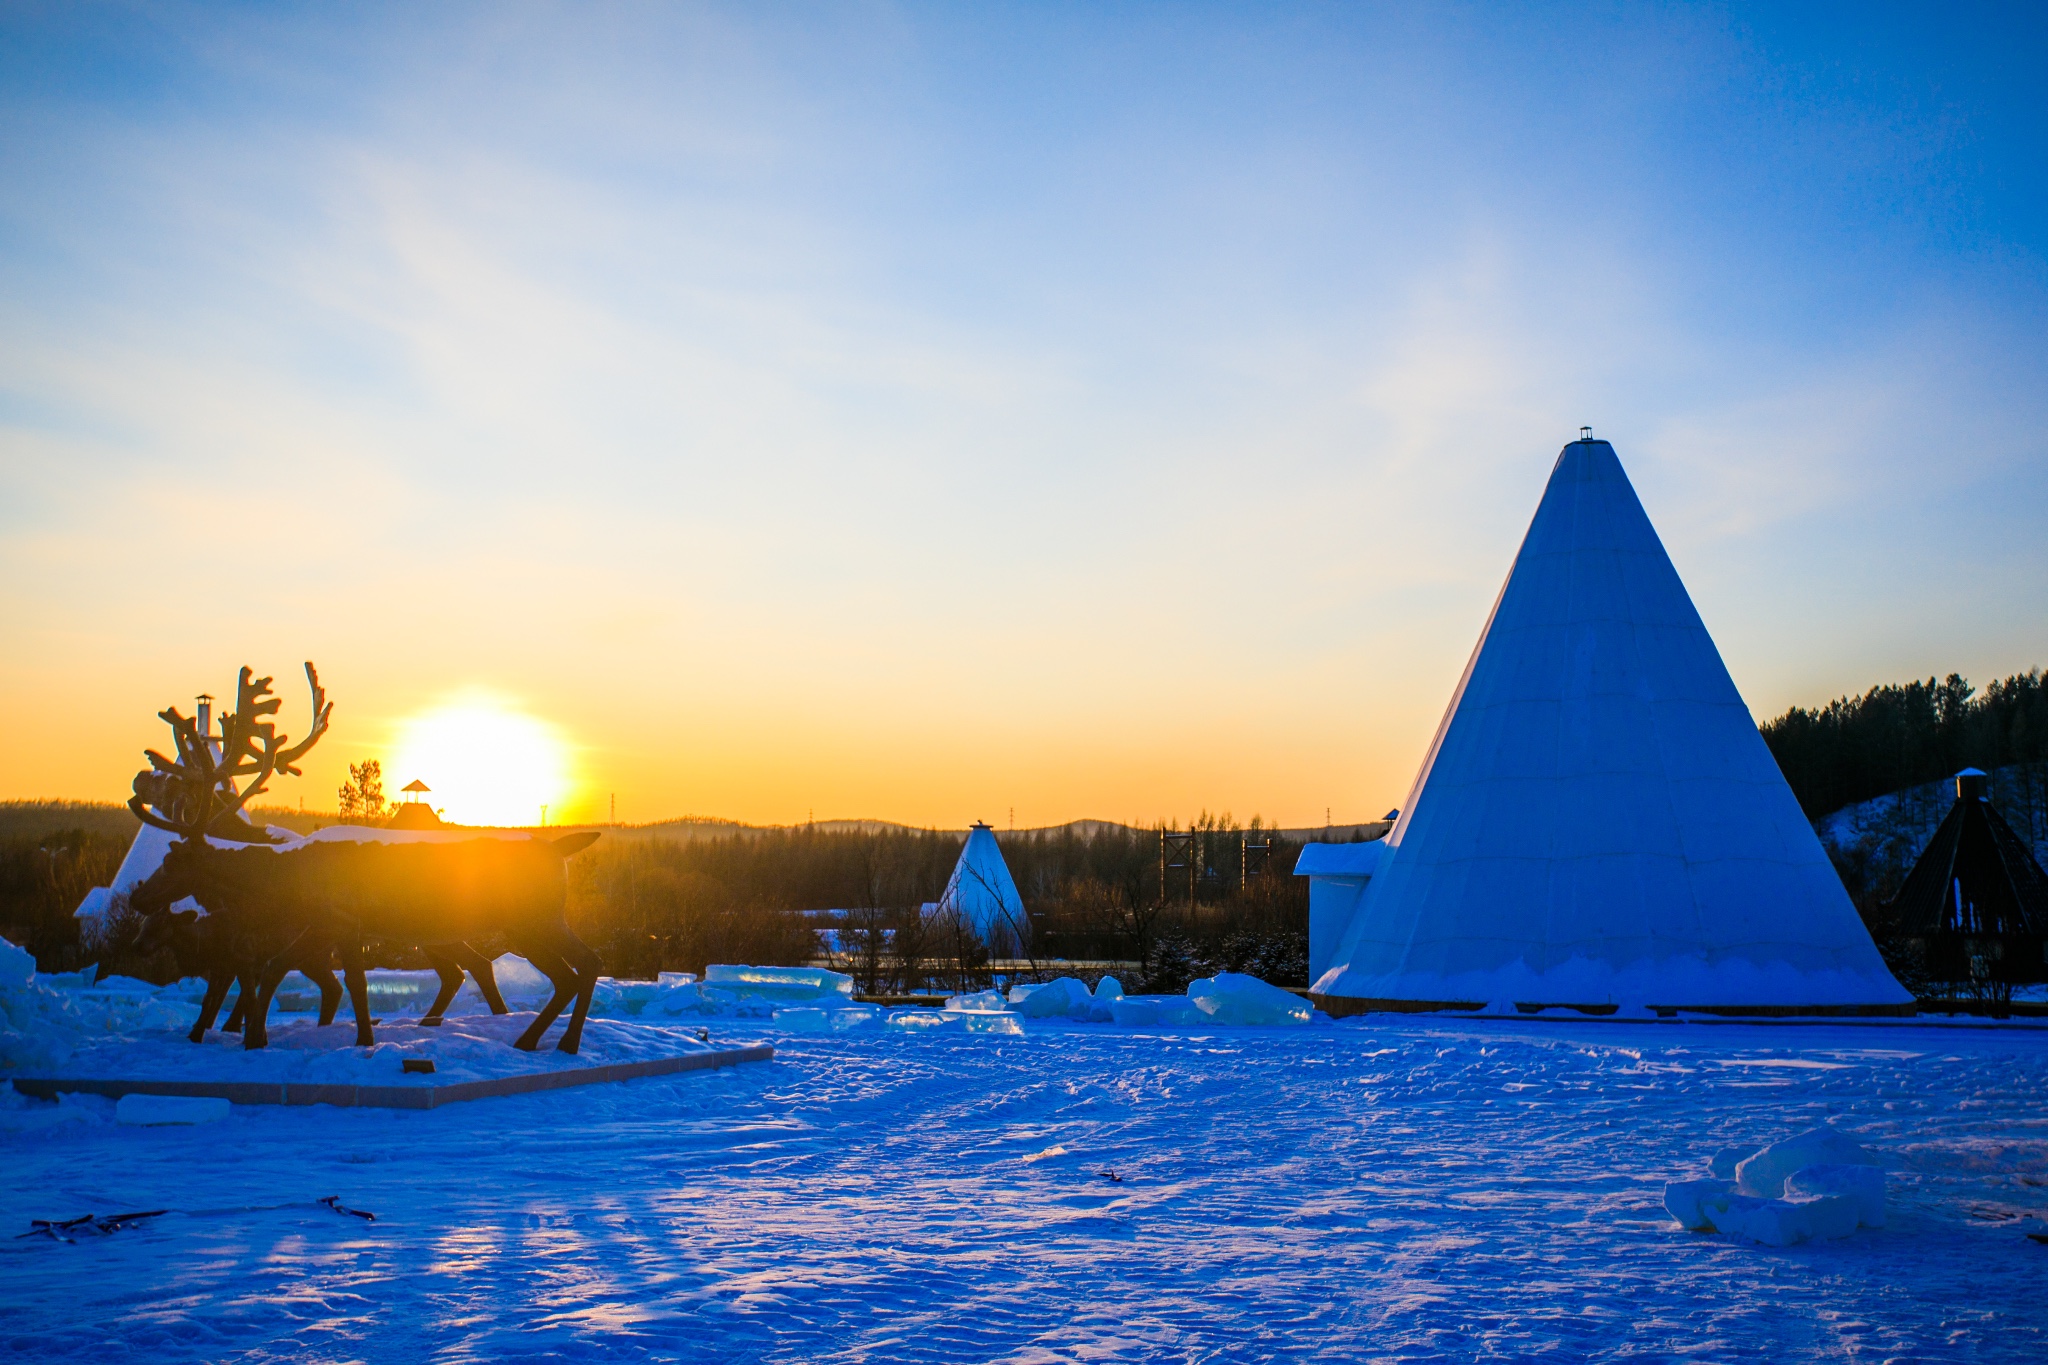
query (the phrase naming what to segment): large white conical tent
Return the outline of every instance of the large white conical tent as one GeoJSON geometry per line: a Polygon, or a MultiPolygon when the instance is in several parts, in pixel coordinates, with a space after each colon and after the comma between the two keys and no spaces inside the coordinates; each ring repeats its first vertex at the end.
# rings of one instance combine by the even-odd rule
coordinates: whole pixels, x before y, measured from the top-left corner
{"type": "Polygon", "coordinates": [[[937,907],[941,914],[956,915],[986,943],[994,957],[1019,955],[1029,941],[1029,925],[1021,899],[990,826],[977,822],[973,826],[937,907]]]}
{"type": "Polygon", "coordinates": [[[1620,1007],[1776,1013],[1910,1010],[1912,997],[1891,977],[1763,740],[1609,444],[1587,439],[1567,445],[1357,911],[1313,992],[1333,1014],[1368,1008],[1620,1007]]]}

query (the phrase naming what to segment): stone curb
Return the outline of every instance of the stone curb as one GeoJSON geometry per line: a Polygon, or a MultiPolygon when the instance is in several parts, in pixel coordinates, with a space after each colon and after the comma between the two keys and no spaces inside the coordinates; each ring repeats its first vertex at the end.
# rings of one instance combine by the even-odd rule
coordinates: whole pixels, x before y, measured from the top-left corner
{"type": "Polygon", "coordinates": [[[426,1110],[453,1103],[773,1060],[773,1046],[758,1045],[609,1065],[440,1084],[371,1085],[295,1082],[229,1082],[29,1077],[11,1078],[18,1093],[51,1100],[61,1093],[86,1093],[114,1099],[130,1094],[223,1098],[235,1104],[326,1105],[426,1110]]]}

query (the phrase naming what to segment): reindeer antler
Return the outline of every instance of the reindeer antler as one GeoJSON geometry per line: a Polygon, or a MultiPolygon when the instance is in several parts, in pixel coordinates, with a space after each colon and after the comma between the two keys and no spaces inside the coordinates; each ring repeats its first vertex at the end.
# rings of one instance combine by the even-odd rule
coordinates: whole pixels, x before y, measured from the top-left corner
{"type": "Polygon", "coordinates": [[[305,665],[313,693],[313,722],[307,737],[297,745],[283,749],[272,718],[283,702],[270,693],[270,677],[256,679],[245,665],[239,675],[236,709],[221,722],[221,756],[215,759],[211,737],[200,733],[196,723],[171,707],[158,714],[172,729],[179,758],[172,760],[154,750],[145,750],[153,768],[135,776],[129,808],[146,824],[188,837],[216,836],[243,842],[265,842],[267,836],[246,822],[233,819],[253,797],[264,791],[276,770],[299,775],[294,763],[325,734],[332,710],[310,661],[305,665]],[[251,779],[237,791],[235,778],[251,779]]]}
{"type": "Polygon", "coordinates": [[[315,665],[307,660],[305,668],[312,695],[312,725],[306,737],[297,744],[279,752],[276,757],[276,771],[295,776],[302,774],[296,763],[326,732],[333,707],[319,681],[315,665]]]}
{"type": "Polygon", "coordinates": [[[147,824],[189,837],[202,836],[212,818],[211,795],[220,780],[210,747],[194,722],[171,707],[158,714],[171,727],[179,757],[173,761],[155,750],[145,750],[153,769],[136,774],[129,808],[147,824]]]}

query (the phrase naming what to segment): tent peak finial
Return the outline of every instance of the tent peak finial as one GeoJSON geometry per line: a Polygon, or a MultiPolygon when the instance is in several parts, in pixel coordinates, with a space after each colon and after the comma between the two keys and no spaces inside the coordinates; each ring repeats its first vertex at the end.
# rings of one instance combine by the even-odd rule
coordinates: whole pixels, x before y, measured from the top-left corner
{"type": "Polygon", "coordinates": [[[1592,439],[1592,428],[1588,425],[1582,425],[1580,429],[1580,440],[1588,442],[1592,439]]]}

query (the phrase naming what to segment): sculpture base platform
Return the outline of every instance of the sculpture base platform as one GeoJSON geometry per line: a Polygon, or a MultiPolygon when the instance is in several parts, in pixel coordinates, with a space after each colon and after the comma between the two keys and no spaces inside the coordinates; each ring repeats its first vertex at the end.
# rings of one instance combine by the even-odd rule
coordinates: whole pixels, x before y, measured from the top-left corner
{"type": "Polygon", "coordinates": [[[113,1038],[79,1051],[64,1065],[39,1075],[11,1078],[17,1092],[49,1099],[60,1093],[88,1093],[114,1098],[132,1094],[225,1098],[234,1103],[428,1109],[459,1102],[724,1067],[773,1059],[773,1048],[765,1044],[713,1043],[699,1036],[699,1027],[595,1019],[587,1021],[578,1055],[555,1051],[563,1026],[557,1022],[534,1053],[511,1047],[533,1015],[450,1017],[437,1029],[395,1019],[377,1024],[375,1046],[354,1047],[354,1024],[272,1023],[268,1048],[245,1050],[238,1035],[211,1033],[199,1045],[171,1033],[113,1038]]]}

